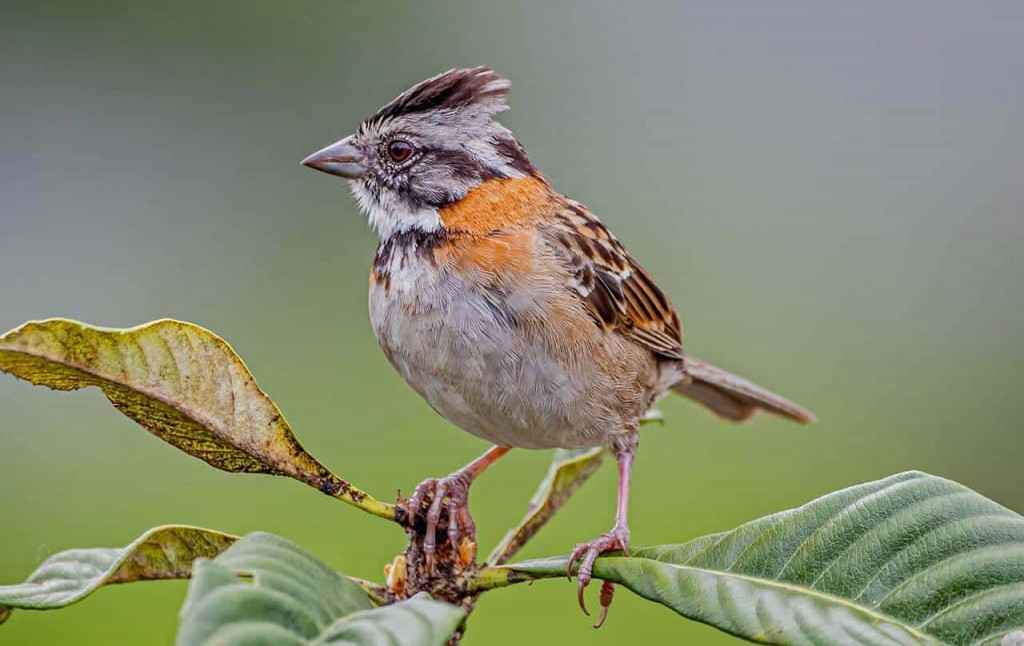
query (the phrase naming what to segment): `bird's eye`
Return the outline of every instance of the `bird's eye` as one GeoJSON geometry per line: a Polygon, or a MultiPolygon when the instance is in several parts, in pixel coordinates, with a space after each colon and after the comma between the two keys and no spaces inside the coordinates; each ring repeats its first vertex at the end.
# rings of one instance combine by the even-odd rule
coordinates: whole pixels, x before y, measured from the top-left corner
{"type": "Polygon", "coordinates": [[[400,140],[394,140],[388,144],[387,151],[390,158],[394,163],[401,163],[409,159],[413,152],[414,148],[410,143],[400,140]]]}

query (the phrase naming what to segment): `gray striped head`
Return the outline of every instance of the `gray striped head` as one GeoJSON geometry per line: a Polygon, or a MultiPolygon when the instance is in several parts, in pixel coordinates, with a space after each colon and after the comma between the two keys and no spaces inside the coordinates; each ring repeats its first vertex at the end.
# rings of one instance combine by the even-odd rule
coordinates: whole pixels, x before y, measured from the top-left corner
{"type": "Polygon", "coordinates": [[[419,83],[395,98],[362,123],[353,135],[311,156],[304,163],[320,170],[348,178],[360,206],[383,239],[397,232],[413,230],[431,231],[440,228],[438,209],[462,198],[474,187],[491,178],[518,177],[537,173],[523,150],[509,130],[495,120],[494,115],[508,108],[505,102],[510,83],[487,67],[453,69],[419,83]]]}

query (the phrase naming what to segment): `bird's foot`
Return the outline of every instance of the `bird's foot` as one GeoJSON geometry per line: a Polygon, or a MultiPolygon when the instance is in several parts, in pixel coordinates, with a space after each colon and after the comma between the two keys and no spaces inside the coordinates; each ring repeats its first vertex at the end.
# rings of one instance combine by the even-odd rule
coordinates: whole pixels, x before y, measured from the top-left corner
{"type": "MultiPolygon", "coordinates": [[[[618,525],[610,531],[594,540],[576,545],[573,550],[567,566],[567,576],[571,579],[575,564],[579,561],[579,567],[577,572],[579,605],[585,614],[589,615],[585,602],[584,593],[592,578],[593,565],[598,556],[610,551],[621,550],[628,555],[630,539],[629,529],[624,525],[618,525]]],[[[601,609],[599,617],[594,627],[599,627],[603,624],[612,601],[615,586],[610,582],[604,581],[600,597],[601,609]]]]}
{"type": "Polygon", "coordinates": [[[468,498],[469,488],[472,478],[463,472],[459,471],[443,478],[429,478],[417,486],[412,496],[402,502],[407,511],[409,527],[415,527],[420,514],[424,512],[425,530],[423,535],[422,548],[425,568],[429,576],[436,575],[435,560],[437,548],[437,531],[443,513],[447,512],[447,536],[454,553],[462,562],[468,559],[471,563],[476,554],[469,554],[475,545],[475,526],[468,509],[468,498]]]}

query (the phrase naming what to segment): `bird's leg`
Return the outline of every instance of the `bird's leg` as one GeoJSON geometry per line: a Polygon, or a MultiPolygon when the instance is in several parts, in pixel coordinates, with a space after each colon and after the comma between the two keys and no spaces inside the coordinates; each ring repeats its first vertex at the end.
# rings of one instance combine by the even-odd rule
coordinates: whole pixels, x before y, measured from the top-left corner
{"type": "MultiPolygon", "coordinates": [[[[573,568],[576,562],[580,563],[577,574],[578,582],[578,598],[580,606],[584,613],[589,615],[584,600],[584,592],[592,577],[593,565],[598,556],[608,551],[620,550],[628,554],[630,539],[627,517],[632,468],[638,443],[638,432],[632,431],[615,438],[610,448],[617,460],[619,473],[617,509],[614,526],[612,530],[589,542],[577,544],[573,550],[567,566],[567,575],[571,578],[573,568]]],[[[606,581],[602,587],[601,598],[601,613],[594,627],[599,627],[604,621],[613,596],[613,585],[606,581]]]]}
{"type": "Polygon", "coordinates": [[[495,446],[461,469],[443,478],[429,478],[417,486],[414,493],[405,503],[407,509],[410,528],[414,525],[423,506],[429,499],[429,505],[425,517],[426,526],[423,541],[423,550],[426,569],[431,576],[435,573],[436,530],[447,498],[446,510],[448,515],[448,537],[453,550],[458,552],[462,538],[466,536],[475,538],[475,526],[468,510],[468,494],[471,483],[499,458],[512,449],[507,446],[495,446]]]}

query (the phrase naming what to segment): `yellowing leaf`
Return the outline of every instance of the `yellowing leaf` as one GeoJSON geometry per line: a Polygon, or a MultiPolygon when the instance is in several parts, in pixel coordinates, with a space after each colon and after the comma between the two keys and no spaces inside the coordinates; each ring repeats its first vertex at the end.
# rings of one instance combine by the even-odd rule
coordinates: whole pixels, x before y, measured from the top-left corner
{"type": "Polygon", "coordinates": [[[29,323],[0,337],[0,369],[22,379],[58,390],[74,390],[92,386],[98,387],[118,410],[164,441],[224,471],[286,475],[381,517],[394,518],[394,507],[378,501],[333,474],[302,448],[277,406],[260,388],[242,361],[224,340],[204,328],[180,321],[162,320],[125,330],[98,328],[64,318],[29,323]]]}
{"type": "Polygon", "coordinates": [[[12,608],[46,610],[59,608],[75,603],[104,585],[156,579],[187,579],[191,574],[193,560],[200,557],[212,558],[230,546],[237,537],[210,530],[187,526],[162,526],[150,530],[124,548],[71,549],[53,555],[38,567],[23,583],[0,587],[0,624],[8,617],[12,608]]]}

